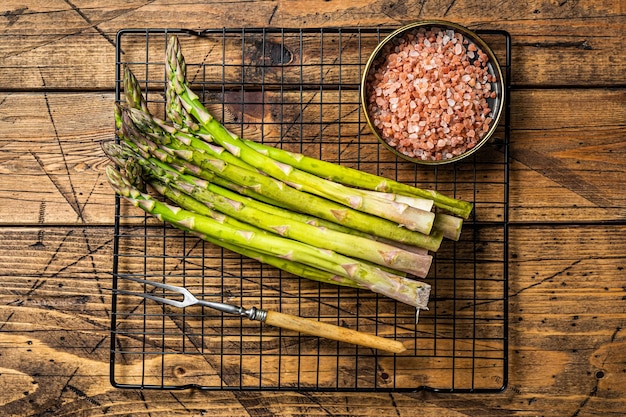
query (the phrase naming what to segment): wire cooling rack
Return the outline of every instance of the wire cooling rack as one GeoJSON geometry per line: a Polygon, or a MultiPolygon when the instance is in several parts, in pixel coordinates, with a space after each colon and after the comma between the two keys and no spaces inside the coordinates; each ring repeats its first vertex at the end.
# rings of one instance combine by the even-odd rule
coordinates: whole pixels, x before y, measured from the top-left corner
{"type": "Polygon", "coordinates": [[[298,278],[221,249],[145,216],[137,209],[116,199],[110,367],[112,385],[119,388],[256,390],[387,391],[499,392],[507,386],[508,185],[509,104],[511,48],[509,35],[502,31],[481,30],[477,32],[494,50],[505,72],[506,109],[494,140],[469,159],[449,166],[425,167],[403,162],[379,145],[366,126],[359,105],[359,84],[362,70],[371,51],[392,30],[382,28],[326,29],[221,29],[200,31],[176,30],[122,30],[117,35],[116,98],[121,100],[121,67],[128,65],[139,79],[152,111],[164,118],[164,57],[168,34],[178,34],[186,60],[188,78],[205,104],[228,128],[241,136],[384,176],[475,202],[475,209],[458,242],[444,241],[426,281],[433,285],[429,311],[421,312],[417,326],[413,309],[368,292],[330,286],[298,278]],[[202,308],[175,309],[114,291],[120,289],[143,291],[123,277],[127,275],[185,286],[201,298],[278,310],[400,340],[410,349],[397,355],[293,333],[202,308]]]}

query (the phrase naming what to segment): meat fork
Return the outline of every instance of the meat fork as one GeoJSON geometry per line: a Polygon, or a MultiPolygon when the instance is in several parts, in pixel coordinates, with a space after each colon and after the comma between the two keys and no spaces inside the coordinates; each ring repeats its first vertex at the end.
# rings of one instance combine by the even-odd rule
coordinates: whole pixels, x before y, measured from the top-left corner
{"type": "Polygon", "coordinates": [[[345,328],[340,326],[269,310],[260,309],[253,307],[247,309],[243,307],[219,302],[215,302],[197,299],[187,288],[125,276],[126,279],[147,285],[164,289],[182,295],[184,300],[180,301],[147,293],[140,293],[117,289],[115,293],[137,296],[181,308],[197,305],[208,307],[219,311],[236,315],[263,322],[269,325],[298,332],[304,334],[310,335],[372,348],[394,353],[400,353],[407,349],[401,342],[345,328]]]}

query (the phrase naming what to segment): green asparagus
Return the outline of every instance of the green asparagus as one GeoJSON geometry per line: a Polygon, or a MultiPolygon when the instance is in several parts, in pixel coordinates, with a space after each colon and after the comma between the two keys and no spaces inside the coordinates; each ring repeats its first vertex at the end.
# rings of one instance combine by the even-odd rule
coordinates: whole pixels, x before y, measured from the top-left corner
{"type": "MultiPolygon", "coordinates": [[[[276,267],[297,276],[326,283],[357,288],[362,288],[360,285],[345,277],[340,276],[305,265],[284,259],[265,254],[249,249],[236,246],[222,241],[218,241],[210,236],[180,227],[182,229],[200,237],[204,240],[242,255],[276,267]]],[[[192,211],[212,218],[217,221],[227,223],[235,227],[260,233],[265,232],[254,226],[234,219],[210,209],[207,205],[188,196],[172,188],[163,182],[152,180],[150,184],[157,192],[171,201],[192,211]]],[[[132,154],[122,149],[125,144],[119,145],[112,142],[106,142],[102,144],[105,154],[119,167],[124,167],[125,170],[135,164],[128,159],[137,158],[136,163],[141,164],[142,159],[147,162],[148,156],[141,156],[132,149],[132,154]]],[[[151,164],[158,164],[158,160],[152,159],[151,164]]],[[[137,174],[126,175],[130,182],[132,176],[137,174]]],[[[132,172],[137,172],[137,168],[131,168],[132,172]]]]}
{"type": "Polygon", "coordinates": [[[259,173],[208,155],[208,154],[183,143],[175,137],[166,135],[156,135],[151,138],[162,141],[157,144],[142,134],[139,128],[133,126],[133,116],[145,117],[145,114],[135,109],[124,109],[122,117],[124,121],[124,135],[132,140],[159,159],[168,161],[170,165],[179,166],[184,171],[211,181],[218,176],[250,189],[271,199],[280,202],[292,210],[303,211],[314,216],[391,240],[425,248],[432,251],[438,251],[443,237],[441,232],[433,232],[429,235],[424,234],[400,227],[394,222],[369,214],[365,213],[317,196],[303,192],[279,181],[259,173]]]}
{"type": "MultiPolygon", "coordinates": [[[[297,276],[308,279],[330,284],[358,288],[364,288],[348,278],[331,273],[306,265],[239,246],[220,240],[214,238],[209,235],[201,233],[191,230],[187,230],[181,227],[181,229],[188,231],[206,241],[234,252],[266,264],[273,266],[297,276]]],[[[212,217],[218,221],[222,221],[231,225],[239,227],[246,230],[262,230],[251,227],[241,222],[237,222],[226,216],[214,216],[214,213],[205,205],[184,194],[173,189],[166,184],[157,181],[153,181],[149,184],[162,195],[166,197],[173,202],[188,207],[192,211],[212,217]]]]}
{"type": "Polygon", "coordinates": [[[116,192],[136,206],[160,220],[184,229],[211,236],[218,241],[224,241],[230,244],[315,267],[328,272],[351,279],[369,290],[420,309],[426,309],[430,290],[428,284],[395,275],[342,255],[278,236],[239,229],[187,210],[161,202],[135,188],[130,180],[112,167],[107,166],[107,175],[109,182],[116,192]]]}
{"type": "Polygon", "coordinates": [[[321,248],[328,249],[348,256],[366,260],[379,265],[409,273],[421,278],[427,276],[433,256],[410,252],[399,248],[369,239],[316,226],[273,213],[261,210],[253,201],[246,200],[215,185],[207,182],[198,183],[196,180],[164,168],[156,161],[152,162],[137,155],[137,160],[144,169],[144,177],[166,183],[178,191],[186,194],[190,197],[221,213],[270,232],[321,248]]]}
{"type": "Polygon", "coordinates": [[[466,219],[470,216],[473,209],[473,203],[449,197],[434,190],[426,190],[375,175],[348,167],[309,157],[298,153],[294,153],[245,139],[246,144],[250,147],[266,154],[273,159],[310,173],[324,177],[343,184],[375,191],[394,193],[401,195],[415,196],[432,200],[435,206],[466,219]]]}

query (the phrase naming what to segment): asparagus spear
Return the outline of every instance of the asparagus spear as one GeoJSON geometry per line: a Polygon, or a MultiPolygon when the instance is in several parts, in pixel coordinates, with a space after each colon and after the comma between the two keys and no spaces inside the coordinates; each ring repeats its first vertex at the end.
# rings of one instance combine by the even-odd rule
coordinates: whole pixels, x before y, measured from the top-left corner
{"type": "MultiPolygon", "coordinates": [[[[211,183],[187,175],[181,174],[159,161],[142,155],[131,150],[125,152],[121,145],[109,144],[103,147],[110,158],[120,166],[128,167],[126,160],[131,159],[143,167],[144,176],[155,181],[164,182],[178,191],[186,194],[194,200],[186,199],[182,206],[196,212],[199,206],[206,205],[232,218],[236,218],[265,230],[322,248],[332,250],[345,255],[363,259],[388,268],[406,272],[422,278],[427,276],[433,258],[426,253],[406,250],[394,245],[371,240],[371,238],[317,226],[309,221],[311,217],[303,216],[270,206],[242,196],[211,183]]],[[[155,187],[163,191],[163,187],[150,182],[155,187]]]]}
{"type": "Polygon", "coordinates": [[[169,165],[179,167],[184,172],[212,181],[216,175],[243,187],[247,187],[273,200],[280,202],[292,210],[303,211],[311,215],[371,234],[434,251],[438,250],[443,236],[440,232],[434,232],[428,235],[402,228],[395,223],[345,206],[311,194],[305,193],[260,173],[227,163],[221,159],[210,157],[206,152],[202,152],[181,142],[175,137],[165,135],[155,135],[151,138],[162,141],[157,144],[148,139],[133,123],[131,115],[139,115],[145,118],[145,114],[135,109],[124,109],[122,113],[123,125],[123,135],[160,160],[167,161],[169,165]]]}
{"type": "MultiPolygon", "coordinates": [[[[218,246],[223,247],[234,252],[276,267],[297,276],[321,282],[356,288],[362,288],[361,286],[347,278],[335,275],[312,267],[237,246],[222,241],[218,241],[210,236],[180,227],[184,230],[218,246]]],[[[176,204],[189,210],[212,218],[219,222],[226,223],[238,228],[261,233],[266,233],[255,226],[237,220],[211,209],[205,204],[192,198],[181,192],[174,189],[163,182],[150,179],[149,184],[160,194],[176,204]]],[[[126,170],[130,168],[132,172],[137,172],[136,165],[147,163],[158,165],[160,162],[144,155],[137,153],[137,149],[124,149],[128,144],[116,144],[112,142],[104,142],[102,147],[107,156],[118,166],[126,170]]],[[[126,175],[129,180],[136,174],[126,175]]]]}
{"type": "MultiPolygon", "coordinates": [[[[129,157],[128,155],[122,156],[124,147],[128,147],[132,157],[136,157],[140,164],[145,160],[161,169],[170,171],[186,181],[189,185],[205,188],[210,188],[211,191],[221,195],[226,198],[251,206],[258,210],[310,225],[381,242],[399,249],[423,256],[428,254],[428,249],[383,238],[316,217],[293,211],[277,206],[275,201],[264,202],[262,196],[245,187],[241,187],[227,180],[214,176],[210,173],[203,175],[209,181],[185,174],[186,170],[182,167],[174,168],[162,162],[162,158],[158,160],[150,156],[150,153],[139,148],[133,142],[126,139],[121,146],[110,144],[103,145],[105,151],[120,167],[125,165],[124,159],[129,157]]],[[[433,244],[432,248],[436,249],[440,241],[439,237],[433,244]]]]}
{"type": "Polygon", "coordinates": [[[270,232],[321,248],[328,249],[352,257],[367,260],[373,263],[406,272],[422,278],[427,276],[432,260],[430,255],[417,254],[365,238],[307,224],[289,217],[282,216],[258,209],[254,202],[244,200],[231,193],[229,197],[225,196],[228,192],[210,183],[205,183],[203,187],[198,185],[195,180],[163,168],[142,158],[140,162],[144,168],[144,175],[166,183],[175,189],[210,207],[219,212],[270,232]]]}
{"type": "Polygon", "coordinates": [[[366,189],[403,195],[420,197],[433,200],[435,206],[466,219],[468,218],[474,208],[472,203],[447,196],[434,190],[427,190],[415,187],[352,168],[309,157],[298,153],[294,153],[249,140],[244,141],[248,146],[266,154],[276,160],[307,172],[325,177],[343,184],[366,189]]]}
{"type": "Polygon", "coordinates": [[[242,140],[212,117],[196,95],[190,89],[185,78],[185,66],[184,61],[177,38],[173,35],[168,43],[166,58],[166,72],[169,90],[174,91],[187,111],[193,115],[212,137],[214,141],[225,148],[232,154],[269,175],[290,185],[295,188],[338,202],[354,209],[375,215],[395,222],[411,230],[419,231],[426,234],[430,233],[434,220],[434,213],[414,208],[404,203],[399,203],[376,197],[357,189],[333,182],[277,161],[251,148],[242,140]]]}
{"type": "Polygon", "coordinates": [[[328,250],[323,250],[285,238],[238,229],[218,222],[208,217],[163,203],[140,191],[132,185],[130,181],[109,165],[106,171],[111,186],[118,194],[146,212],[167,223],[203,234],[209,235],[218,240],[271,255],[281,257],[318,268],[350,279],[372,291],[420,309],[426,309],[430,290],[428,284],[397,276],[328,250]]]}
{"type": "Polygon", "coordinates": [[[433,230],[441,232],[445,238],[457,241],[460,239],[462,229],[463,219],[444,213],[437,213],[435,219],[433,230]]]}
{"type": "MultiPolygon", "coordinates": [[[[226,223],[243,230],[250,230],[259,233],[271,233],[252,225],[241,221],[210,209],[207,205],[176,189],[171,185],[154,179],[148,181],[148,184],[157,192],[168,199],[176,205],[199,214],[206,215],[218,221],[226,223]]],[[[311,279],[324,282],[357,288],[363,287],[347,278],[334,275],[323,271],[319,271],[318,275],[323,273],[329,276],[315,277],[311,279]]],[[[399,276],[406,277],[406,273],[396,269],[363,260],[361,261],[375,266],[383,270],[399,276]]],[[[250,257],[259,260],[266,255],[262,254],[258,254],[250,257]]],[[[283,269],[280,265],[276,264],[276,260],[267,263],[283,269]]],[[[284,259],[280,259],[280,263],[294,263],[294,262],[284,259]]],[[[241,253],[246,248],[239,248],[234,252],[241,253]]],[[[212,239],[208,241],[215,243],[212,239]]],[[[308,276],[299,275],[306,278],[308,276]]],[[[199,234],[192,232],[196,235],[199,234]]],[[[290,271],[290,269],[284,269],[290,271]]]]}
{"type": "MultiPolygon", "coordinates": [[[[282,258],[263,253],[247,248],[231,244],[223,240],[217,240],[209,235],[190,230],[185,230],[217,246],[220,246],[231,251],[269,265],[273,266],[297,276],[320,282],[356,288],[364,288],[348,278],[331,273],[306,265],[282,258]]],[[[192,211],[213,217],[210,209],[205,205],[182,193],[175,190],[163,183],[156,181],[151,181],[150,184],[155,190],[172,201],[188,208],[192,211]]],[[[256,229],[242,223],[237,223],[226,216],[222,216],[215,219],[233,225],[238,224],[238,226],[247,230],[252,230],[256,229]]]]}

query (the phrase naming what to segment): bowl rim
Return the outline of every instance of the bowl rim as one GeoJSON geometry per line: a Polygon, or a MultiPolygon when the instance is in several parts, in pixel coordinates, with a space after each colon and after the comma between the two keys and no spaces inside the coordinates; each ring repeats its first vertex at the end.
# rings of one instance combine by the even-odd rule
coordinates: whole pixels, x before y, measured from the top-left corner
{"type": "Polygon", "coordinates": [[[404,25],[387,35],[376,47],[369,56],[361,76],[360,95],[361,108],[369,128],[381,144],[400,158],[415,163],[425,165],[442,165],[457,162],[473,154],[491,139],[498,127],[505,105],[504,81],[502,69],[496,56],[491,47],[474,31],[460,24],[444,20],[421,20],[404,25]],[[389,145],[374,126],[367,108],[367,78],[372,66],[382,49],[390,42],[398,36],[406,32],[421,27],[438,27],[455,30],[468,37],[486,53],[497,77],[495,83],[499,104],[493,113],[493,118],[490,128],[474,147],[460,155],[451,158],[439,160],[424,160],[406,155],[389,145]]]}

